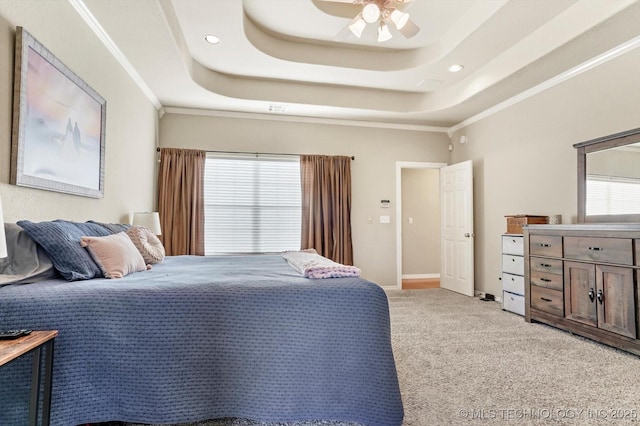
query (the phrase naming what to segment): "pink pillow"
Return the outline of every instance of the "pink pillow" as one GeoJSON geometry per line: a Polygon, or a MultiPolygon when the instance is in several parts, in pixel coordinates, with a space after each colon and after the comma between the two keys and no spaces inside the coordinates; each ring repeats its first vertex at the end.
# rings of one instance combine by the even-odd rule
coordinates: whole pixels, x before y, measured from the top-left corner
{"type": "Polygon", "coordinates": [[[129,237],[142,256],[144,260],[148,264],[153,264],[161,262],[165,256],[165,250],[161,242],[156,235],[155,235],[147,228],[143,226],[135,225],[129,228],[126,232],[129,237]]]}
{"type": "Polygon", "coordinates": [[[82,237],[80,242],[83,247],[87,248],[93,259],[100,269],[106,278],[121,278],[130,273],[147,270],[147,267],[143,258],[125,232],[120,232],[109,236],[99,237],[82,237]]]}

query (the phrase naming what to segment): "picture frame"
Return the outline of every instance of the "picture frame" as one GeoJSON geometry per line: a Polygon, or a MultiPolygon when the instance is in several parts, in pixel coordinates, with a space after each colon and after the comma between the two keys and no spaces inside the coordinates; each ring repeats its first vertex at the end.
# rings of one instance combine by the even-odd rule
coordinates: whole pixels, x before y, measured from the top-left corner
{"type": "Polygon", "coordinates": [[[95,198],[104,198],[106,100],[67,67],[55,56],[22,27],[16,27],[13,119],[11,153],[11,184],[95,198]]]}

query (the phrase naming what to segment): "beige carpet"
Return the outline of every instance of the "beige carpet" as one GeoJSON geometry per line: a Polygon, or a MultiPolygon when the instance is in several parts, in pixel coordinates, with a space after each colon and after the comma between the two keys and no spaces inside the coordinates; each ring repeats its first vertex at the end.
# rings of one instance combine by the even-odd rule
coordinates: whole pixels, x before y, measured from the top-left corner
{"type": "Polygon", "coordinates": [[[440,289],[409,291],[388,291],[391,310],[393,343],[405,409],[405,426],[476,424],[496,425],[509,424],[572,424],[579,425],[602,424],[636,424],[640,415],[640,358],[544,325],[525,323],[522,317],[502,310],[497,302],[485,302],[440,289]]]}
{"type": "MultiPolygon", "coordinates": [[[[405,426],[466,425],[544,425],[548,424],[587,425],[616,425],[640,423],[640,358],[543,325],[525,323],[522,317],[503,311],[497,302],[485,302],[440,289],[406,291],[398,290],[387,291],[390,303],[393,343],[405,411],[405,426]]],[[[197,426],[266,426],[295,425],[290,423],[262,423],[239,419],[198,422],[197,426]]],[[[294,426],[348,425],[344,423],[323,422],[305,422],[294,426]]]]}

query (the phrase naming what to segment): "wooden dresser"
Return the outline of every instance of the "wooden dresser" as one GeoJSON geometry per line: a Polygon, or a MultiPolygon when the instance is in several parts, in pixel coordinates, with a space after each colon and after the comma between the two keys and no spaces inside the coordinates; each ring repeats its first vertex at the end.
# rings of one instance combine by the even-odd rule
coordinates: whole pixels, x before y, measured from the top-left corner
{"type": "Polygon", "coordinates": [[[640,343],[638,331],[639,320],[638,315],[640,304],[638,300],[640,277],[640,224],[579,224],[575,225],[529,225],[524,228],[525,276],[525,321],[545,323],[600,342],[640,355],[640,343]]]}

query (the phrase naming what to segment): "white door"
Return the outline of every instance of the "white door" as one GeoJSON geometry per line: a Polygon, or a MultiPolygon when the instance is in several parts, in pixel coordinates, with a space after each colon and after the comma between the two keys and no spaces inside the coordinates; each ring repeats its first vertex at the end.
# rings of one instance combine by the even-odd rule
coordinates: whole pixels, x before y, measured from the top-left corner
{"type": "Polygon", "coordinates": [[[441,287],[450,290],[469,296],[474,297],[474,247],[473,214],[473,184],[472,161],[464,162],[441,168],[440,176],[441,196],[441,237],[442,241],[441,266],[441,287]]]}

